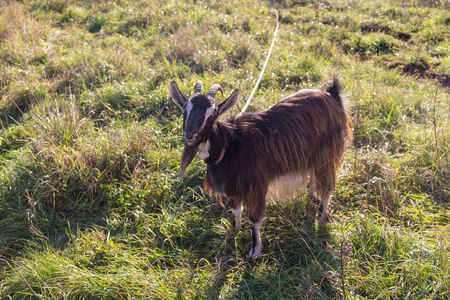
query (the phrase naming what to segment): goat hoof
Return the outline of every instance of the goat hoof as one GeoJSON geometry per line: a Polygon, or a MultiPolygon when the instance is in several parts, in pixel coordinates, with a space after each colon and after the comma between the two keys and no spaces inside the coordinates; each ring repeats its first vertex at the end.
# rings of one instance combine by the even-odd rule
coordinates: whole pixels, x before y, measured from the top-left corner
{"type": "Polygon", "coordinates": [[[257,257],[261,255],[262,251],[262,245],[260,244],[253,247],[252,248],[248,256],[248,260],[251,261],[255,259],[257,257]]]}

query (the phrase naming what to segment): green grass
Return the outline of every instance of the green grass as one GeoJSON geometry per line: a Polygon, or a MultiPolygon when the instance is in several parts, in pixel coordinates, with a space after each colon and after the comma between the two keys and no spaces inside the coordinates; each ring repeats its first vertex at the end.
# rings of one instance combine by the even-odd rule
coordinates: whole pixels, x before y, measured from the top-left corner
{"type": "Polygon", "coordinates": [[[448,0],[294,1],[218,1],[82,1],[42,0],[0,2],[0,175],[0,299],[450,299],[450,12],[448,0]],[[307,221],[306,196],[302,194],[284,203],[269,204],[262,232],[263,255],[254,262],[245,261],[252,239],[247,221],[241,233],[232,230],[232,213],[215,199],[203,194],[204,164],[196,158],[183,179],[178,177],[182,148],[181,113],[168,95],[168,84],[175,79],[185,95],[191,95],[195,82],[201,79],[206,87],[219,82],[227,95],[237,87],[243,97],[233,112],[237,114],[252,90],[267,53],[275,26],[275,8],[280,16],[280,30],[270,62],[249,111],[262,110],[300,88],[323,88],[334,76],[340,78],[350,105],[354,142],[345,154],[326,230],[319,235],[307,221]]]}

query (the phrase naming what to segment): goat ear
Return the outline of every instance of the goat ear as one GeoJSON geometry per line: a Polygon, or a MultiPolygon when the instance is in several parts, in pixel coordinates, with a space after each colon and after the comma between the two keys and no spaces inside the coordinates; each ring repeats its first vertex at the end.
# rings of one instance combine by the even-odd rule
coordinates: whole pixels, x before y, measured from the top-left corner
{"type": "Polygon", "coordinates": [[[172,81],[170,84],[169,91],[172,98],[175,103],[183,110],[184,110],[184,106],[187,100],[185,98],[180,91],[175,81],[172,81]]]}
{"type": "Polygon", "coordinates": [[[236,104],[239,98],[239,93],[238,89],[235,89],[229,97],[223,102],[218,106],[218,114],[219,116],[226,112],[227,111],[234,105],[236,104]]]}

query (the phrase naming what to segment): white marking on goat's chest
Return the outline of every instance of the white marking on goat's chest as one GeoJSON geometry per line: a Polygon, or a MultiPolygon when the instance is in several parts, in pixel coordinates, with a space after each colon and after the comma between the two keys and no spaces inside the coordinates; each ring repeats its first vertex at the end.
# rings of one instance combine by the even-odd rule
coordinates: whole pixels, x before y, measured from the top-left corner
{"type": "Polygon", "coordinates": [[[206,142],[199,144],[199,158],[202,160],[204,160],[208,158],[209,156],[210,145],[209,138],[206,142]]]}

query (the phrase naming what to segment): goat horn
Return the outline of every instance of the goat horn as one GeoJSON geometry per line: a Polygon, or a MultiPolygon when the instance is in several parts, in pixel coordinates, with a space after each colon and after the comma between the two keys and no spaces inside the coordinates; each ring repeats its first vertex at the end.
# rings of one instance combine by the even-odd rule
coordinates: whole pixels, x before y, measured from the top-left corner
{"type": "Polygon", "coordinates": [[[194,92],[195,93],[201,93],[202,87],[202,81],[200,80],[198,80],[195,85],[194,92]]]}
{"type": "Polygon", "coordinates": [[[212,97],[213,98],[215,98],[217,92],[220,91],[222,94],[223,96],[223,90],[221,86],[217,84],[214,84],[210,89],[208,93],[208,95],[212,97]]]}

